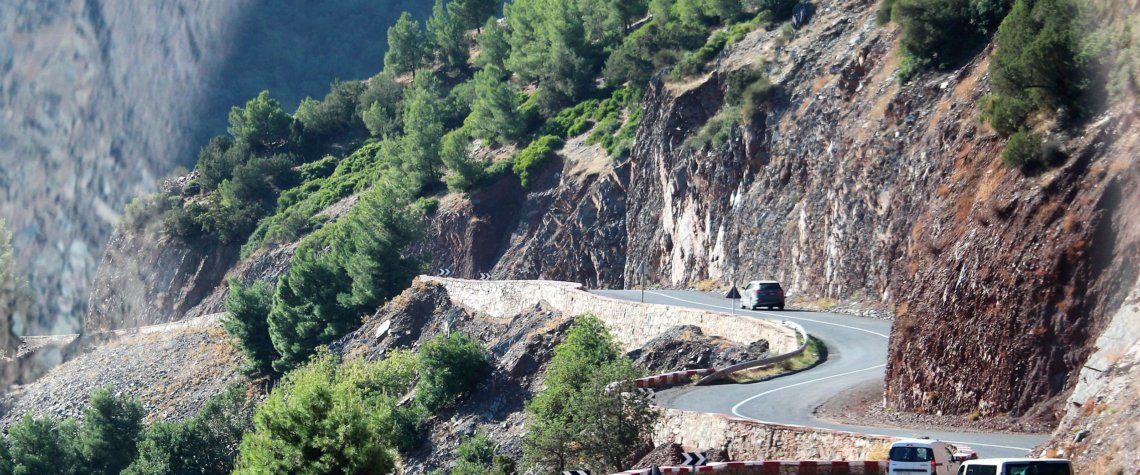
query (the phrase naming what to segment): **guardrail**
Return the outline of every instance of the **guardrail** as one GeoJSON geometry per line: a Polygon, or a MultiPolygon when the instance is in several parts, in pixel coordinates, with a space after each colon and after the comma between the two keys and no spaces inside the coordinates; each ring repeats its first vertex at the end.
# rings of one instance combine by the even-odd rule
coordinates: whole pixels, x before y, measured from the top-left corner
{"type": "Polygon", "coordinates": [[[704,385],[722,379],[735,372],[753,368],[775,364],[797,357],[803,354],[811,337],[802,326],[796,323],[782,320],[781,324],[792,328],[801,342],[795,350],[782,354],[756,360],[739,363],[728,367],[720,369],[702,378],[695,383],[697,385],[704,385]]]}

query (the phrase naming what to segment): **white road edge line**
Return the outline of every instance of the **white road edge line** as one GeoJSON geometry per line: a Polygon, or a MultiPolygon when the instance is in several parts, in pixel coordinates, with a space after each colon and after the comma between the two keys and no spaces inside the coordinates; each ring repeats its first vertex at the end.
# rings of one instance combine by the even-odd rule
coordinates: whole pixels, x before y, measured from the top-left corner
{"type": "MultiPolygon", "coordinates": [[[[884,338],[890,339],[888,335],[869,330],[851,326],[801,317],[797,317],[771,313],[766,312],[756,311],[755,313],[772,317],[783,319],[807,321],[820,324],[840,327],[871,334],[884,338]]],[[[719,309],[723,310],[723,306],[717,306],[701,302],[684,299],[653,291],[647,291],[647,293],[670,299],[711,308],[719,309]]]]}
{"type": "Polygon", "coordinates": [[[757,421],[759,420],[740,414],[738,411],[740,407],[758,398],[787,389],[831,379],[885,367],[885,364],[882,364],[848,372],[819,378],[779,387],[762,392],[745,399],[733,406],[731,410],[733,414],[739,417],[751,420],[757,421]]]}
{"type": "MultiPolygon", "coordinates": [[[[825,377],[772,389],[752,396],[734,405],[732,409],[733,415],[741,418],[758,422],[767,422],[761,420],[742,415],[737,411],[741,406],[758,398],[786,389],[802,385],[809,384],[829,379],[885,367],[885,364],[825,377]]],[[[794,317],[766,312],[756,311],[760,314],[783,319],[793,319],[846,328],[879,336],[885,338],[890,336],[873,331],[836,323],[800,317],[794,317]]],[[[674,300],[719,310],[723,310],[723,307],[681,298],[649,290],[647,293],[674,300]]],[[[1033,448],[1000,445],[966,441],[950,441],[948,442],[977,446],[1029,451],[1033,448]]]]}

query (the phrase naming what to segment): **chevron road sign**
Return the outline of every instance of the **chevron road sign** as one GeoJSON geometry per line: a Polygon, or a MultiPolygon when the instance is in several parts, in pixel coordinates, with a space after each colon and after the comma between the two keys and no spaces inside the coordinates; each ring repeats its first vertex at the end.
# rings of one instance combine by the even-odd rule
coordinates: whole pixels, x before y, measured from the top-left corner
{"type": "Polygon", "coordinates": [[[705,453],[701,452],[687,452],[683,454],[684,460],[682,465],[697,466],[706,465],[707,459],[705,453]]]}
{"type": "Polygon", "coordinates": [[[586,470],[568,470],[570,471],[566,471],[560,472],[564,475],[590,475],[590,472],[586,470]]]}
{"type": "Polygon", "coordinates": [[[441,268],[440,267],[438,275],[442,277],[446,277],[450,276],[452,272],[449,268],[441,268]]]}
{"type": "Polygon", "coordinates": [[[485,272],[480,272],[480,276],[479,279],[482,280],[488,280],[492,277],[491,276],[489,273],[485,272]]]}

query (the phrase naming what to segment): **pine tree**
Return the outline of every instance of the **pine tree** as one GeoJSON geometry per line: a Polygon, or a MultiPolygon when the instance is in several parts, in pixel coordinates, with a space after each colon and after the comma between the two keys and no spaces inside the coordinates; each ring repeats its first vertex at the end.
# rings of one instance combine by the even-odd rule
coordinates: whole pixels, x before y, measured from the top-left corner
{"type": "Polygon", "coordinates": [[[279,357],[273,346],[269,331],[268,316],[272,308],[273,298],[273,288],[268,282],[259,281],[250,286],[243,285],[237,279],[230,279],[229,284],[230,294],[225,304],[226,316],[222,324],[228,333],[238,339],[240,347],[246,359],[244,370],[247,374],[259,376],[273,374],[272,362],[279,357]]]}
{"type": "Polygon", "coordinates": [[[456,0],[451,2],[448,6],[449,11],[458,18],[462,29],[467,30],[480,28],[486,18],[496,16],[499,10],[499,0],[456,0]]]}
{"type": "Polygon", "coordinates": [[[443,0],[436,0],[433,9],[433,13],[426,23],[427,34],[431,39],[442,63],[452,70],[466,67],[469,56],[469,44],[464,28],[456,16],[450,13],[455,8],[445,8],[443,0]]]}
{"type": "Polygon", "coordinates": [[[475,137],[497,144],[502,144],[515,140],[521,132],[522,122],[518,111],[519,103],[518,95],[501,79],[503,72],[495,66],[489,66],[476,73],[474,78],[475,88],[475,97],[470,114],[465,121],[465,125],[475,137]]]}
{"type": "Polygon", "coordinates": [[[450,132],[443,137],[441,148],[441,160],[451,173],[445,177],[449,190],[456,192],[462,192],[479,182],[483,175],[484,169],[480,163],[471,159],[471,139],[465,127],[450,132]]]}
{"type": "Polygon", "coordinates": [[[85,460],[85,470],[91,474],[117,475],[137,457],[137,444],[142,435],[143,408],[137,400],[116,397],[109,386],[93,392],[88,407],[85,413],[80,435],[81,452],[85,460]]]}
{"type": "Polygon", "coordinates": [[[444,132],[442,108],[438,82],[429,75],[418,79],[405,99],[405,109],[403,114],[405,135],[402,144],[402,153],[405,169],[423,185],[436,181],[439,177],[440,167],[439,146],[444,132]]]}
{"type": "Polygon", "coordinates": [[[489,18],[483,28],[483,29],[476,39],[479,50],[479,54],[475,60],[476,65],[481,69],[492,65],[499,68],[505,68],[504,62],[510,51],[510,46],[507,41],[507,34],[505,29],[493,18],[489,18]]]}
{"type": "Polygon", "coordinates": [[[292,117],[285,113],[277,100],[270,97],[268,91],[263,90],[254,98],[247,102],[244,108],[233,107],[229,114],[229,125],[228,132],[237,139],[245,141],[259,150],[263,150],[283,146],[290,136],[290,127],[293,121],[292,117]]]}
{"type": "Polygon", "coordinates": [[[410,13],[404,12],[393,26],[389,28],[387,33],[388,49],[384,57],[385,71],[395,74],[411,73],[414,79],[416,69],[421,67],[428,52],[425,47],[428,43],[426,34],[420,27],[419,22],[412,19],[410,13]]]}

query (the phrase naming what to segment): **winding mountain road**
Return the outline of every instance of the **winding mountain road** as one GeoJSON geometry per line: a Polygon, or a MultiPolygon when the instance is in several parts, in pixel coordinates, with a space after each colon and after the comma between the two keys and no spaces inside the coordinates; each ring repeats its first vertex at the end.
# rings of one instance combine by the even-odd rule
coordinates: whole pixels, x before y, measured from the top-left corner
{"type": "MultiPolygon", "coordinates": [[[[891,322],[847,315],[793,310],[775,311],[753,311],[736,308],[736,314],[768,319],[793,321],[801,325],[812,335],[824,342],[828,349],[828,360],[811,370],[758,383],[674,388],[657,392],[658,403],[664,406],[684,410],[727,414],[760,421],[899,437],[919,437],[924,436],[971,445],[981,457],[1019,457],[1047,439],[1047,435],[934,431],[889,427],[869,427],[848,425],[819,419],[813,416],[813,411],[832,396],[861,385],[883,380],[891,322]]],[[[644,293],[646,302],[730,313],[730,301],[717,296],[695,291],[648,291],[644,293]]],[[[642,297],[639,290],[591,290],[596,294],[636,301],[642,297]]]]}

